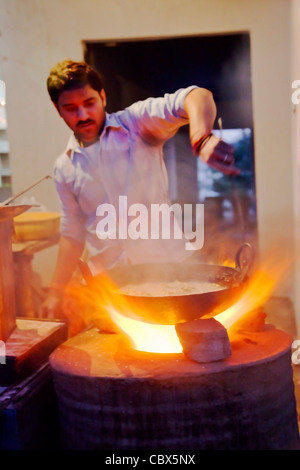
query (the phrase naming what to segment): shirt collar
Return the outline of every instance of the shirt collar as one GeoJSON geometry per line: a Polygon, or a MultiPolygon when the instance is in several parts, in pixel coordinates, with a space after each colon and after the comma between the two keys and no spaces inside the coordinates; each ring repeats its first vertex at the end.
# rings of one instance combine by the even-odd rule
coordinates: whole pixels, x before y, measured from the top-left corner
{"type": "MultiPolygon", "coordinates": [[[[72,160],[75,152],[79,153],[83,153],[81,148],[73,132],[70,137],[67,145],[66,152],[67,156],[72,160]]],[[[100,140],[101,135],[105,133],[109,127],[119,128],[121,125],[115,113],[111,114],[106,113],[104,127],[102,132],[99,138],[100,140]]]]}

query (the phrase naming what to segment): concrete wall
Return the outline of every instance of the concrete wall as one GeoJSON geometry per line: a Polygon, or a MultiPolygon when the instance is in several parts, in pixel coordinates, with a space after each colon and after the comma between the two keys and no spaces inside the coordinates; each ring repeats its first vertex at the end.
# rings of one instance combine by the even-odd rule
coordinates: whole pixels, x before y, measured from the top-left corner
{"type": "MultiPolygon", "coordinates": [[[[112,0],[0,0],[0,64],[1,74],[7,85],[7,110],[14,192],[18,191],[35,180],[51,171],[54,160],[66,144],[68,131],[50,103],[46,92],[45,83],[50,67],[67,56],[76,60],[83,58],[83,40],[108,40],[112,39],[177,36],[214,33],[249,31],[251,36],[251,49],[253,96],[253,107],[260,250],[263,255],[275,244],[281,257],[294,253],[295,215],[293,181],[294,168],[291,135],[292,110],[291,101],[291,40],[290,33],[292,5],[290,0],[112,0]]],[[[45,181],[34,193],[37,199],[52,209],[59,207],[53,184],[45,181]]],[[[47,261],[40,260],[39,269],[47,281],[51,271],[48,256],[47,261]]],[[[293,293],[293,270],[291,276],[282,288],[283,292],[293,293]]]]}
{"type": "MultiPolygon", "coordinates": [[[[296,317],[298,336],[299,338],[300,330],[300,261],[300,247],[299,243],[300,237],[300,221],[299,217],[300,197],[300,103],[292,105],[292,144],[293,166],[293,179],[294,201],[294,232],[295,236],[294,245],[295,262],[294,297],[294,302],[296,309],[296,317]]],[[[291,69],[292,77],[292,81],[296,80],[300,80],[300,0],[293,0],[291,12],[291,35],[292,65],[291,69]]],[[[300,95],[297,92],[298,99],[300,95]]],[[[292,89],[294,93],[296,90],[292,89]]]]}

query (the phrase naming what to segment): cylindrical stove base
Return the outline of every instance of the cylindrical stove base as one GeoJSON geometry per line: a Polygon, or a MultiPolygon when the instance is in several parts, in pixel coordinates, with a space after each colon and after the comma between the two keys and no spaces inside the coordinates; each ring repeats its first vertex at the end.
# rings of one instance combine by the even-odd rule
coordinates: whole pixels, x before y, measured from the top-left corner
{"type": "Polygon", "coordinates": [[[283,332],[273,329],[243,337],[231,344],[232,356],[225,360],[207,364],[199,364],[188,359],[182,354],[157,354],[141,353],[128,348],[117,334],[104,335],[93,329],[71,339],[56,349],[50,359],[60,411],[62,445],[64,449],[105,450],[182,450],[299,449],[299,439],[291,362],[291,339],[283,332]]]}

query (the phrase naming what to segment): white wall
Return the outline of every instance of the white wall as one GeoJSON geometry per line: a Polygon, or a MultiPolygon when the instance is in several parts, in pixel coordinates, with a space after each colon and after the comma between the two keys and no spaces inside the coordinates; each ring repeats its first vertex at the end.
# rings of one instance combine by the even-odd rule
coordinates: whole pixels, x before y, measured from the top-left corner
{"type": "MultiPolygon", "coordinates": [[[[290,0],[108,0],[0,0],[0,65],[2,77],[7,82],[7,108],[14,193],[52,170],[53,160],[63,150],[68,135],[68,131],[48,99],[45,84],[50,67],[66,57],[83,59],[82,41],[127,38],[162,37],[214,33],[249,31],[251,36],[251,48],[256,169],[260,247],[262,256],[274,243],[282,256],[293,254],[295,226],[291,129],[292,114],[291,97],[291,43],[290,32],[292,4],[290,0]]],[[[59,207],[53,184],[46,182],[35,190],[36,197],[51,209],[59,207]]],[[[39,268],[46,280],[52,269],[46,270],[49,259],[40,262],[39,268]]],[[[292,293],[294,276],[290,276],[281,291],[292,293]]]]}
{"type": "MultiPolygon", "coordinates": [[[[300,287],[300,247],[299,243],[300,237],[300,219],[299,215],[300,199],[300,103],[292,105],[292,142],[293,164],[293,172],[294,176],[293,180],[294,196],[295,233],[295,279],[294,278],[295,288],[294,301],[297,313],[296,318],[297,322],[298,338],[300,333],[300,287]]],[[[291,69],[292,77],[292,81],[296,80],[300,80],[300,0],[293,0],[291,14],[291,34],[292,56],[292,65],[291,69]]],[[[296,97],[299,97],[298,92],[296,97]]]]}

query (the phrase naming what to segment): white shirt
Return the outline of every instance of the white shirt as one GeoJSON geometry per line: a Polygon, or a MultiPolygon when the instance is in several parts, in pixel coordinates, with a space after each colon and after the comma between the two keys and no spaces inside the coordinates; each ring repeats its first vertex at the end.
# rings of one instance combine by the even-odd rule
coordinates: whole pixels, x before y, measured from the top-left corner
{"type": "Polygon", "coordinates": [[[160,98],[151,98],[135,103],[122,111],[106,115],[104,128],[97,142],[86,148],[80,147],[73,134],[70,138],[66,150],[57,159],[54,166],[54,178],[62,207],[61,234],[85,242],[91,258],[90,265],[95,272],[110,268],[116,264],[179,261],[184,259],[190,254],[185,250],[183,240],[141,240],[132,240],[129,236],[126,240],[114,239],[100,240],[95,231],[100,218],[96,216],[97,206],[107,203],[112,204],[116,209],[118,219],[119,196],[127,196],[128,206],[140,202],[150,209],[151,204],[169,203],[167,174],[163,159],[162,148],[166,140],[172,137],[181,126],[188,124],[188,119],[184,106],[184,98],[196,86],[191,86],[160,98]]]}

